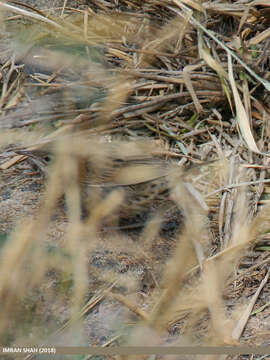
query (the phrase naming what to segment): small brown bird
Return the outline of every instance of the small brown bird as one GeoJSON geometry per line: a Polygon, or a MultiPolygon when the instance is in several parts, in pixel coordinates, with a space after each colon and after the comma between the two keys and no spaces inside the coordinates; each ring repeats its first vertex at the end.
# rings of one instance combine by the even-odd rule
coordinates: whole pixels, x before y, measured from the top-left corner
{"type": "MultiPolygon", "coordinates": [[[[91,203],[91,207],[95,206],[111,192],[116,189],[121,189],[124,193],[124,199],[119,208],[118,215],[120,229],[139,229],[143,228],[147,220],[154,214],[158,212],[164,220],[162,226],[163,230],[176,229],[182,220],[182,216],[180,211],[170,197],[170,190],[168,182],[168,177],[172,172],[172,164],[153,155],[144,151],[144,143],[138,143],[134,148],[134,144],[122,143],[117,141],[112,143],[105,143],[99,144],[99,148],[91,147],[96,149],[96,153],[76,156],[79,173],[78,179],[82,196],[82,212],[85,219],[89,214],[88,205],[89,199],[95,199],[96,204],[91,203]]],[[[51,159],[58,155],[53,155],[50,144],[34,150],[22,150],[16,152],[22,155],[28,156],[31,161],[40,169],[43,174],[48,174],[48,170],[51,159]]],[[[173,168],[177,167],[181,172],[181,170],[175,163],[173,168]]]]}

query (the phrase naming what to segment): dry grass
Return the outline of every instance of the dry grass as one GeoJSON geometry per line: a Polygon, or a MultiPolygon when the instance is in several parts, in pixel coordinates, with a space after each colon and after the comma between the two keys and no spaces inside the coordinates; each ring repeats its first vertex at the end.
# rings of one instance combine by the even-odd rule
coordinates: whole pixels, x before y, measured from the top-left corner
{"type": "Polygon", "coordinates": [[[53,16],[14,4],[0,2],[2,13],[1,100],[1,220],[2,242],[0,268],[0,292],[1,306],[0,337],[3,344],[39,344],[108,345],[115,344],[152,345],[164,344],[219,345],[244,343],[262,345],[269,344],[269,286],[266,281],[269,275],[269,182],[267,175],[269,167],[268,142],[270,106],[268,99],[268,42],[269,6],[266,2],[199,3],[195,1],[133,1],[105,2],[97,0],[88,5],[55,10],[53,16]],[[22,196],[28,184],[40,186],[36,192],[32,186],[27,198],[22,196]],[[254,305],[259,311],[251,315],[254,305]]]}

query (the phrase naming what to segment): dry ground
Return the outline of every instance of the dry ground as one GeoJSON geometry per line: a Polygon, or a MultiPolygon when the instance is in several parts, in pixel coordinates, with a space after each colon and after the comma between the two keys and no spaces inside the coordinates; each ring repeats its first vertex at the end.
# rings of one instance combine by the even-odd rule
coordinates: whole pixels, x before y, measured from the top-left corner
{"type": "MultiPolygon", "coordinates": [[[[269,268],[269,121],[269,40],[270,8],[268,2],[234,1],[228,2],[128,1],[23,1],[32,7],[43,9],[41,14],[15,3],[15,12],[6,9],[2,16],[1,55],[1,98],[0,233],[1,237],[0,294],[2,310],[0,331],[2,344],[113,345],[125,344],[146,345],[170,344],[177,345],[226,345],[231,344],[270,345],[269,268]],[[128,189],[119,182],[107,191],[101,180],[118,163],[125,163],[135,158],[150,158],[169,165],[174,170],[164,177],[168,185],[165,196],[179,211],[160,223],[158,209],[149,205],[151,216],[141,209],[136,218],[126,215],[121,221],[122,191],[128,189]],[[90,211],[82,216],[80,190],[81,163],[88,159],[100,185],[82,192],[90,211]],[[50,154],[44,153],[44,143],[57,146],[50,154]],[[240,59],[230,57],[230,50],[240,59]],[[23,15],[18,9],[28,10],[23,15]]],[[[148,184],[148,177],[155,177],[148,163],[145,167],[118,174],[132,189],[136,189],[136,177],[148,184]]],[[[260,355],[239,356],[233,359],[263,359],[260,355]]]]}

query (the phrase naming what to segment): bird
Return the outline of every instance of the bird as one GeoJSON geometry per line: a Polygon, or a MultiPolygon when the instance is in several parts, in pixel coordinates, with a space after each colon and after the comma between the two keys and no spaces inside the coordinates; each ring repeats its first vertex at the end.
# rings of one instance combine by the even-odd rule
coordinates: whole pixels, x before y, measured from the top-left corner
{"type": "MultiPolygon", "coordinates": [[[[135,144],[125,142],[117,141],[110,143],[100,143],[95,139],[92,138],[92,149],[96,149],[96,153],[89,154],[77,153],[74,150],[76,160],[78,165],[78,179],[81,196],[82,210],[82,220],[91,215],[91,208],[89,212],[89,199],[96,199],[91,204],[92,207],[96,205],[114,190],[122,190],[124,197],[117,212],[118,224],[114,226],[123,231],[141,231],[144,227],[149,219],[155,214],[160,214],[163,219],[162,228],[167,230],[177,228],[182,218],[181,212],[176,204],[172,199],[170,195],[170,187],[168,178],[176,169],[180,172],[180,167],[175,163],[161,159],[144,150],[148,148],[144,143],[139,141],[135,144]]],[[[53,145],[50,143],[35,149],[27,150],[16,150],[18,154],[26,156],[40,171],[46,179],[49,173],[50,165],[58,154],[54,155],[53,145]]],[[[104,229],[113,227],[107,224],[104,229]]],[[[69,161],[67,156],[66,161],[69,161]]]]}

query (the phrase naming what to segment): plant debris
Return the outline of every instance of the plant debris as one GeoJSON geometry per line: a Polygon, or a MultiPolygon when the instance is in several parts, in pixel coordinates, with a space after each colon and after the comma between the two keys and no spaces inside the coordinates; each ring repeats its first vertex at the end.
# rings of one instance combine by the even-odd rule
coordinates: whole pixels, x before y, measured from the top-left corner
{"type": "Polygon", "coordinates": [[[2,310],[0,332],[2,344],[16,344],[94,346],[134,345],[138,346],[161,345],[220,346],[241,344],[269,346],[269,178],[269,64],[269,3],[264,1],[203,2],[191,1],[111,1],[58,1],[54,8],[38,1],[1,1],[0,74],[1,87],[0,220],[1,262],[0,295],[2,310]]]}

